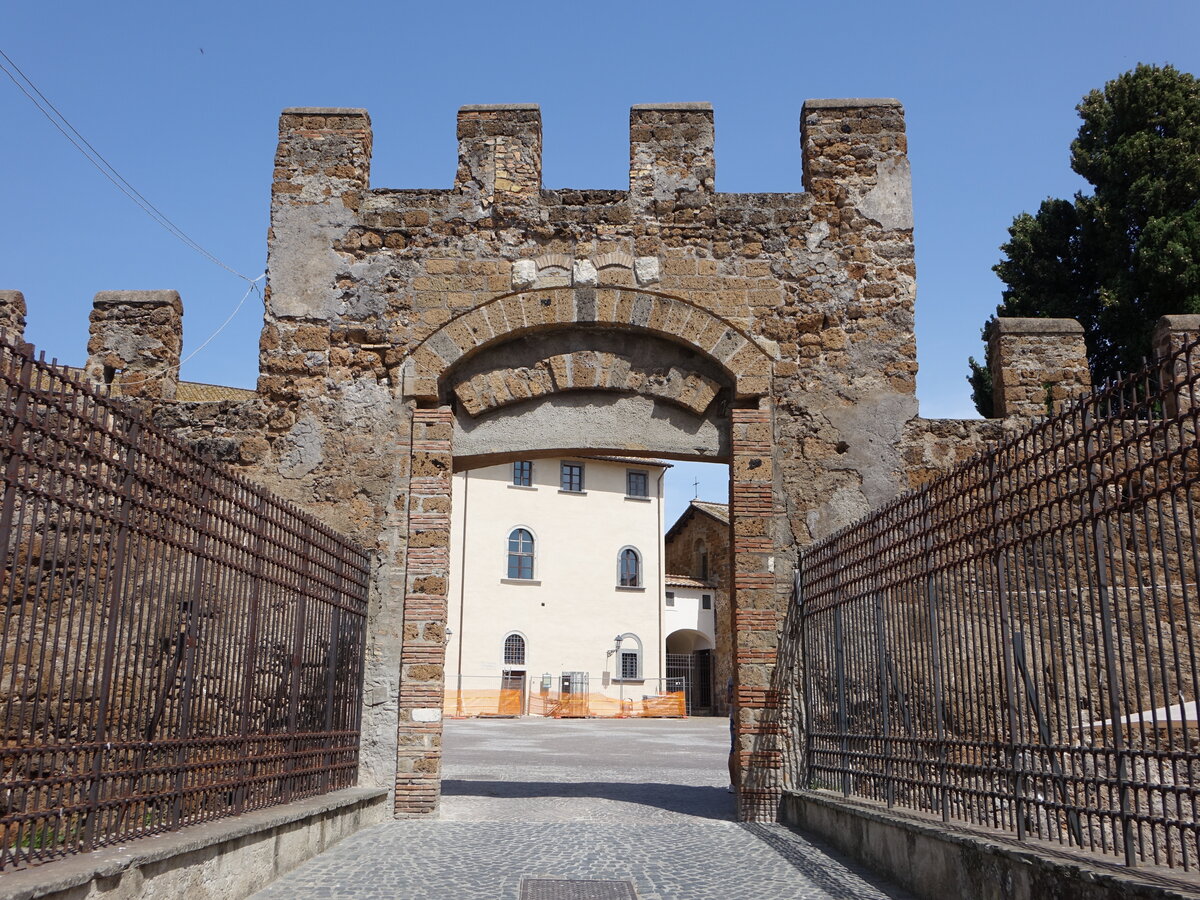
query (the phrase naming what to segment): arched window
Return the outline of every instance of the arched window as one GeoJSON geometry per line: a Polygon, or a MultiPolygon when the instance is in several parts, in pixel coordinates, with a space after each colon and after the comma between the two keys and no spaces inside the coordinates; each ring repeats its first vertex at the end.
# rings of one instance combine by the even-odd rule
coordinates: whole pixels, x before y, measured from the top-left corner
{"type": "Polygon", "coordinates": [[[505,637],[503,649],[503,661],[505,665],[525,666],[526,657],[526,646],[524,637],[519,634],[513,633],[505,637]]]}
{"type": "Polygon", "coordinates": [[[508,578],[532,580],[534,576],[534,538],[529,530],[522,528],[516,528],[510,534],[508,540],[508,578]]]}
{"type": "Polygon", "coordinates": [[[695,577],[703,581],[707,581],[709,577],[709,564],[707,547],[703,541],[697,541],[695,545],[695,577]]]}
{"type": "Polygon", "coordinates": [[[639,637],[631,633],[626,633],[621,636],[619,656],[617,663],[617,675],[619,680],[628,681],[642,680],[642,644],[639,637]]]}
{"type": "Polygon", "coordinates": [[[621,550],[619,557],[619,587],[642,587],[641,559],[637,550],[629,546],[621,550]]]}

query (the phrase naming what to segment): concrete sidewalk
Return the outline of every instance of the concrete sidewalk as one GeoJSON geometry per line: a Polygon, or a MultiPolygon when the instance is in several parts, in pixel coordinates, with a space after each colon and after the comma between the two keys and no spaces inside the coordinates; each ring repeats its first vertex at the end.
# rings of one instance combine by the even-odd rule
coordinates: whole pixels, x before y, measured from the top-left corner
{"type": "Polygon", "coordinates": [[[908,898],[906,894],[876,882],[858,868],[780,826],[736,824],[732,796],[725,792],[728,733],[724,719],[654,720],[562,720],[516,719],[447,721],[445,734],[443,802],[438,819],[395,821],[363,830],[256,895],[260,900],[303,900],[307,898],[420,898],[461,900],[603,900],[635,897],[644,900],[762,900],[770,898],[908,898]]]}

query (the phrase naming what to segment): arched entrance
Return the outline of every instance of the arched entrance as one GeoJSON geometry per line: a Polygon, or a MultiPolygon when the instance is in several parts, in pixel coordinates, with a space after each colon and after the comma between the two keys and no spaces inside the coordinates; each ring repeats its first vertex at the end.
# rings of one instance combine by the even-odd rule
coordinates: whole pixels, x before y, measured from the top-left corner
{"type": "Polygon", "coordinates": [[[599,453],[730,462],[730,518],[739,700],[738,736],[744,737],[741,817],[773,816],[778,799],[779,748],[766,743],[755,725],[770,702],[767,656],[753,648],[774,643],[776,623],[771,527],[773,482],[769,352],[734,325],[681,298],[617,288],[561,288],[505,295],[463,314],[429,336],[410,357],[404,381],[417,405],[413,412],[408,511],[408,546],[398,739],[397,812],[409,814],[433,811],[438,796],[451,506],[451,473],[456,469],[509,460],[575,453],[599,453]]]}

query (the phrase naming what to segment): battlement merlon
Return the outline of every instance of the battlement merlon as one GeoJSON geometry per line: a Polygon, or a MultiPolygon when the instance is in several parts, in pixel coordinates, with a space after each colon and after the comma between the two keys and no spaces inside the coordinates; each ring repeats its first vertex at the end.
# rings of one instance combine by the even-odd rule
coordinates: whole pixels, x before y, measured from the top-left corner
{"type": "Polygon", "coordinates": [[[836,216],[835,210],[849,202],[865,216],[878,222],[885,230],[907,230],[913,227],[911,182],[903,106],[898,100],[890,98],[847,98],[843,99],[811,99],[804,102],[801,117],[801,134],[804,188],[812,197],[819,218],[836,216]]]}
{"type": "Polygon", "coordinates": [[[84,369],[85,378],[97,384],[111,384],[118,381],[123,396],[159,400],[175,400],[182,346],[183,308],[180,295],[174,290],[150,290],[146,291],[100,291],[94,297],[89,329],[88,356],[84,369]]]}
{"type": "Polygon", "coordinates": [[[7,332],[10,339],[17,342],[23,341],[26,324],[27,309],[23,292],[15,290],[0,290],[0,328],[7,332]]]}
{"type": "MultiPolygon", "coordinates": [[[[801,126],[804,184],[816,203],[843,207],[847,201],[888,230],[912,228],[911,193],[903,106],[891,98],[807,99],[802,107],[801,126]]],[[[453,188],[418,192],[424,195],[458,196],[446,206],[450,217],[534,214],[540,203],[542,160],[542,126],[539,106],[529,103],[463,106],[458,113],[458,166],[453,188]]],[[[679,219],[710,204],[715,192],[714,123],[711,103],[659,103],[634,105],[630,112],[630,180],[627,198],[636,217],[679,219]]],[[[372,138],[370,119],[365,109],[289,108],[280,117],[274,193],[276,201],[304,204],[338,201],[355,210],[368,187],[372,138]]]]}
{"type": "Polygon", "coordinates": [[[1017,417],[1031,419],[1047,416],[1059,410],[1066,401],[1086,393],[1092,388],[1083,328],[1074,318],[1013,318],[999,317],[990,322],[985,333],[993,391],[993,415],[999,418],[1017,417]]]}
{"type": "Polygon", "coordinates": [[[541,187],[542,159],[542,130],[540,107],[536,104],[510,104],[506,105],[470,105],[459,108],[457,121],[458,161],[454,188],[455,192],[474,195],[482,209],[498,204],[507,215],[517,212],[512,207],[534,209],[538,206],[541,187]]]}
{"type": "Polygon", "coordinates": [[[708,205],[715,191],[714,126],[713,109],[710,103],[663,103],[634,105],[630,112],[630,167],[629,200],[636,214],[646,218],[669,217],[682,210],[699,209],[708,205]]]}
{"type": "Polygon", "coordinates": [[[362,193],[369,187],[372,140],[370,117],[364,108],[321,108],[287,108],[281,113],[273,182],[273,199],[304,203],[322,203],[338,197],[352,208],[356,208],[362,193]]]}

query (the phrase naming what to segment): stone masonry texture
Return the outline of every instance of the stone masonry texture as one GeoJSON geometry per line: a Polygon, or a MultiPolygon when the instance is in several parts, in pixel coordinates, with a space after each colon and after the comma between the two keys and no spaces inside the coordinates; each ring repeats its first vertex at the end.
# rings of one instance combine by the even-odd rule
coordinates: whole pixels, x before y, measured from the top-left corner
{"type": "MultiPolygon", "coordinates": [[[[536,105],[463,107],[458,114],[458,164],[453,186],[397,191],[370,185],[371,118],[361,109],[298,108],[282,112],[274,168],[259,379],[254,399],[170,403],[181,341],[179,297],[172,292],[106,292],[96,297],[87,371],[98,382],[118,373],[125,393],[142,392],[155,419],[374,549],[360,781],[392,790],[397,815],[433,813],[439,798],[450,472],[459,466],[582,451],[728,462],[731,468],[729,585],[743,819],[773,819],[780,794],[787,673],[775,669],[776,640],[791,594],[796,549],[847,525],[883,502],[1007,434],[1038,405],[1027,393],[1004,422],[931,421],[917,417],[911,192],[903,109],[895,99],[808,100],[800,114],[802,193],[731,194],[716,190],[713,112],[707,104],[644,104],[631,110],[629,190],[543,189],[541,118],[536,105]]],[[[1078,359],[1045,356],[1033,334],[1001,348],[1026,385],[1055,381],[1026,366],[1057,371],[1065,396],[1083,385],[1078,359]]],[[[16,315],[11,292],[0,296],[0,312],[16,315]]]]}
{"type": "Polygon", "coordinates": [[[103,291],[95,295],[90,322],[90,332],[85,377],[100,384],[119,384],[121,395],[152,400],[175,400],[182,345],[182,302],[176,291],[103,291]]]}

